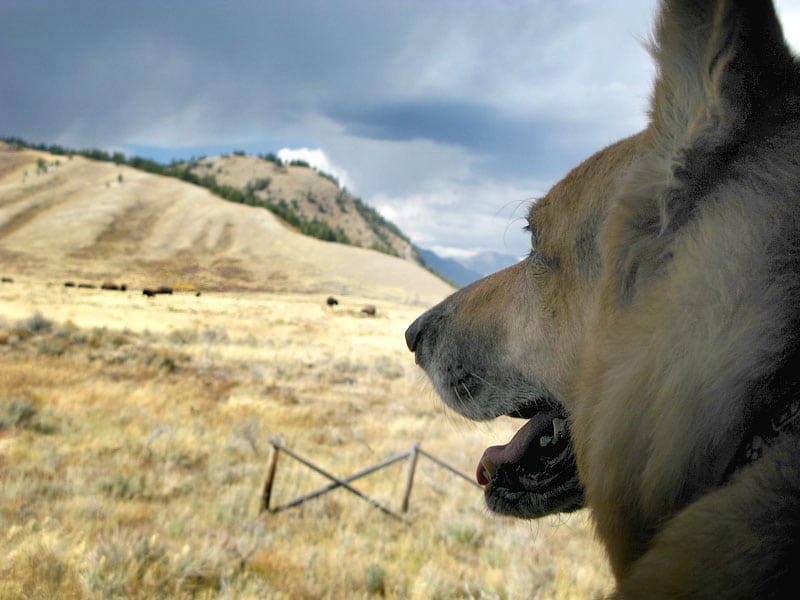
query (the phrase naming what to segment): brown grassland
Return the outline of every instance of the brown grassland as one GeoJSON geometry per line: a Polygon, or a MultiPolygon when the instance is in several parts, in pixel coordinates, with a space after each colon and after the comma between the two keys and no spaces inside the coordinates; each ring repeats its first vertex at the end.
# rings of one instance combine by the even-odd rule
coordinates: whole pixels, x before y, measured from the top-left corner
{"type": "MultiPolygon", "coordinates": [[[[420,457],[406,523],[392,519],[341,488],[284,513],[259,512],[271,435],[279,435],[288,446],[337,475],[346,476],[421,442],[422,447],[470,475],[484,446],[509,439],[515,426],[511,421],[475,426],[447,413],[433,395],[404,346],[402,332],[421,307],[346,296],[331,310],[318,294],[232,293],[179,294],[148,299],[138,294],[67,288],[26,277],[0,286],[0,551],[0,598],[588,598],[610,590],[610,578],[585,513],[527,523],[499,518],[486,512],[479,489],[420,457]],[[369,317],[359,311],[366,301],[377,304],[377,316],[369,317]]],[[[278,461],[272,501],[274,506],[328,482],[283,454],[278,461]]],[[[402,462],[353,484],[398,512],[408,464],[402,462]]]]}

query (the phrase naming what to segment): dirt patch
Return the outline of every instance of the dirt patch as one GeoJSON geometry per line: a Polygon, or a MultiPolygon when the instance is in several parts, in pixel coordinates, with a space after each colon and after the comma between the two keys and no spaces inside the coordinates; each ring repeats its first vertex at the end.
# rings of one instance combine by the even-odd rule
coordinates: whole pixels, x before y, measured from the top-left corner
{"type": "Polygon", "coordinates": [[[11,147],[0,141],[0,155],[2,155],[2,159],[0,159],[0,179],[13,174],[15,172],[23,169],[29,162],[28,158],[18,151],[11,149],[11,147]]]}
{"type": "Polygon", "coordinates": [[[126,208],[119,214],[115,215],[110,223],[97,237],[95,241],[91,246],[77,250],[70,255],[76,258],[88,258],[118,254],[129,254],[138,252],[142,243],[146,240],[158,219],[151,207],[140,202],[126,208]]]}

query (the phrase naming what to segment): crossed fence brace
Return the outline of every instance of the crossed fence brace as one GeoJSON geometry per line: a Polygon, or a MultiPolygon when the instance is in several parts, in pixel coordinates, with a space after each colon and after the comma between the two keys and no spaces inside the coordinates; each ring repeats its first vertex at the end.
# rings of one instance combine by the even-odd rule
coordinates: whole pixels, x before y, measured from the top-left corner
{"type": "Polygon", "coordinates": [[[295,507],[340,487],[361,498],[387,515],[402,521],[406,521],[405,515],[408,510],[418,456],[422,455],[479,488],[481,486],[473,479],[437,457],[422,449],[418,441],[411,449],[360,471],[345,478],[339,478],[288,448],[279,437],[272,437],[270,441],[271,449],[264,488],[262,493],[261,510],[276,513],[295,507]],[[331,481],[332,482],[312,492],[298,497],[291,501],[276,507],[270,507],[272,488],[280,451],[331,481]],[[403,460],[408,460],[409,465],[401,508],[402,516],[350,485],[354,481],[403,460]]]}

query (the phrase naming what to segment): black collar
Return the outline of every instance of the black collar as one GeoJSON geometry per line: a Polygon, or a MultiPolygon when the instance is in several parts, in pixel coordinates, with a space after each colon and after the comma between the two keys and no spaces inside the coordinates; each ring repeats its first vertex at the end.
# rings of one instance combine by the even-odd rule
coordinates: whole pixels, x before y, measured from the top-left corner
{"type": "Polygon", "coordinates": [[[788,404],[778,407],[779,411],[768,418],[762,418],[757,425],[751,428],[740,447],[728,471],[729,475],[738,468],[756,461],[762,456],[765,448],[773,443],[782,432],[795,432],[800,431],[800,400],[794,399],[788,404]]]}
{"type": "Polygon", "coordinates": [[[752,399],[754,404],[766,407],[760,415],[752,415],[749,426],[735,455],[726,472],[725,481],[738,469],[754,462],[761,458],[766,448],[774,444],[779,436],[800,432],[800,348],[795,348],[776,371],[753,387],[752,399]]]}

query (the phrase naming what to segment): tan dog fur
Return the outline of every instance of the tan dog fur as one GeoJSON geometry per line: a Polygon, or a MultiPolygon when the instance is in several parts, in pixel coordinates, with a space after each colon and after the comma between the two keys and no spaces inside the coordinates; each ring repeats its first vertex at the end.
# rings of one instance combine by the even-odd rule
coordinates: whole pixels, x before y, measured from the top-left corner
{"type": "Polygon", "coordinates": [[[602,150],[573,170],[529,211],[533,253],[525,261],[457,292],[411,325],[406,338],[440,394],[452,408],[473,419],[488,419],[514,411],[530,396],[553,399],[567,410],[580,481],[618,582],[620,598],[779,598],[798,578],[800,551],[800,436],[792,432],[778,437],[759,460],[725,475],[754,418],[796,398],[775,390],[774,373],[795,355],[798,346],[800,226],[800,74],[786,47],[774,10],[767,1],[662,1],[651,50],[658,69],[647,130],[602,150]]]}

